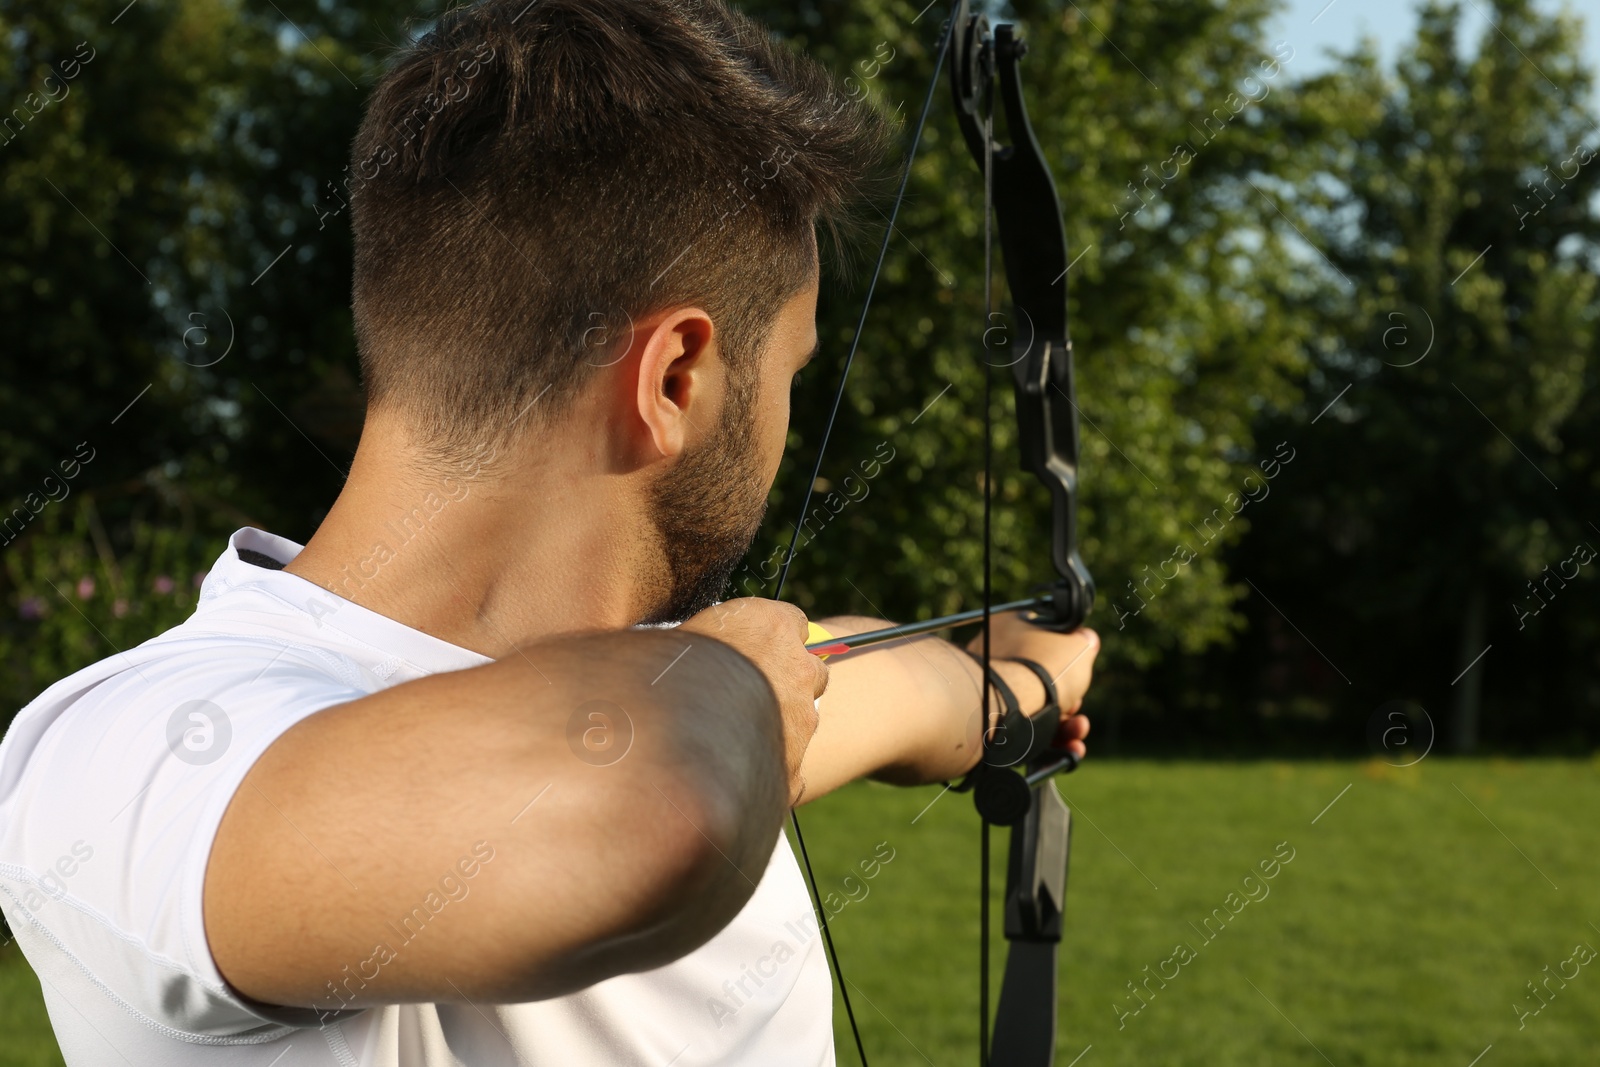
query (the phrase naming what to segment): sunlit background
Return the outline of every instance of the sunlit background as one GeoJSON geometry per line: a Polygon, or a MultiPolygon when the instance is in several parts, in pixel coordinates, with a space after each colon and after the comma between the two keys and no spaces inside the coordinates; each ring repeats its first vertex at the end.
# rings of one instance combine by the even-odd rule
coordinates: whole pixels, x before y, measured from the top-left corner
{"type": "MultiPolygon", "coordinates": [[[[1574,962],[1600,942],[1600,608],[1593,560],[1600,537],[1598,12],[1569,3],[1480,0],[1424,8],[1398,0],[1017,0],[1034,123],[1057,174],[1075,263],[1070,279],[1083,423],[1083,554],[1101,588],[1092,623],[1104,637],[1089,760],[1060,787],[1076,814],[1057,1041],[1059,1064],[1450,1067],[1593,1063],[1600,1043],[1600,978],[1574,962]],[[1264,894],[1241,881],[1276,856],[1264,894]]],[[[348,220],[329,193],[388,45],[424,29],[439,4],[406,0],[59,0],[46,5],[0,0],[0,107],[12,116],[0,142],[0,724],[54,680],[182,621],[230,531],[249,524],[305,542],[341,486],[360,428],[362,401],[350,328],[348,220]],[[43,101],[41,79],[76,56],[70,94],[43,101]]],[[[804,538],[789,594],[809,610],[923,617],[976,605],[981,582],[981,184],[940,95],[818,490],[826,494],[854,474],[866,486],[804,538]]],[[[859,784],[802,811],[871,1063],[954,1065],[977,1057],[977,821],[965,796],[859,784]]],[[[884,110],[912,114],[924,90],[941,12],[894,0],[741,3],[843,76],[886,43],[896,55],[867,85],[884,110]]],[[[863,248],[824,284],[820,357],[799,381],[790,446],[764,529],[734,592],[761,593],[766,562],[786,544],[871,264],[863,248]]],[[[1015,470],[1010,403],[997,402],[995,588],[1015,596],[1049,576],[1044,494],[1015,470]]],[[[0,1067],[61,1064],[33,973],[6,932],[0,941],[0,1067]]],[[[838,1010],[840,1063],[856,1059],[838,1010]]]]}

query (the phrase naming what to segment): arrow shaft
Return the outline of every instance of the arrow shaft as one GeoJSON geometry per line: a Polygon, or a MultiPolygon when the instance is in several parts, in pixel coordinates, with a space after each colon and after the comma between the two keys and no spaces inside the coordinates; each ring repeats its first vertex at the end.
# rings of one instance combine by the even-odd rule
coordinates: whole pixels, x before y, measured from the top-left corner
{"type": "MultiPolygon", "coordinates": [[[[985,614],[985,609],[979,608],[946,616],[898,625],[878,630],[828,639],[807,644],[806,648],[811,651],[825,651],[831,653],[849,651],[894,640],[943,630],[969,623],[981,621],[985,614]]],[[[1046,610],[1053,602],[1051,596],[1036,596],[996,605],[988,610],[992,614],[1028,610],[1046,610]]]]}

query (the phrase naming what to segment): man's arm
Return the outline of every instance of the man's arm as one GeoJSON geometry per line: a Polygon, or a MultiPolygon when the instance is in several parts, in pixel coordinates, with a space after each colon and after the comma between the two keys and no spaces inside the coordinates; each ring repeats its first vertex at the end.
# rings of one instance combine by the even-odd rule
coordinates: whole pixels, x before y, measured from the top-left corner
{"type": "MultiPolygon", "coordinates": [[[[925,635],[829,657],[830,683],[819,705],[819,722],[801,768],[807,785],[803,801],[810,801],[863,776],[904,786],[960,778],[978,762],[984,720],[980,713],[982,674],[978,661],[949,642],[925,635]]],[[[1081,756],[1089,723],[1076,713],[1089,686],[1099,645],[1095,632],[1083,629],[1064,635],[1042,630],[1010,614],[993,616],[991,657],[993,666],[1030,716],[1043,708],[1044,690],[1037,676],[1020,664],[1002,661],[1005,656],[1022,656],[1041,663],[1053,676],[1074,750],[1081,756]]],[[[893,623],[866,617],[838,616],[817,621],[836,638],[883,628],[893,623]]]]}
{"type": "Polygon", "coordinates": [[[541,642],[489,665],[420,679],[312,715],[280,736],[249,771],[223,818],[209,858],[204,890],[204,923],[213,957],[229,983],[247,996],[269,1003],[334,1009],[386,1003],[471,1000],[516,1002],[565,994],[612,976],[662,965],[703,944],[738,913],[765,871],[788,801],[784,727],[769,675],[726,644],[701,634],[668,631],[606,634],[541,642]],[[625,756],[609,747],[631,734],[625,756]]]}

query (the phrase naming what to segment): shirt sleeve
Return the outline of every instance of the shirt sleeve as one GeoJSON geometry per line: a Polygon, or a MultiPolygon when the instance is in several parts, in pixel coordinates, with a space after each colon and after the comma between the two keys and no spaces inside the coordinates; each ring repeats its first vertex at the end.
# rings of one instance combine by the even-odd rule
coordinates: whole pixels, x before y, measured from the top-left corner
{"type": "Polygon", "coordinates": [[[213,636],[142,646],[125,655],[126,665],[58,709],[48,726],[36,732],[20,775],[11,785],[0,826],[0,902],[25,948],[32,944],[152,1027],[191,1035],[232,1036],[260,1029],[263,1023],[315,1027],[332,1019],[332,1013],[259,1005],[229,988],[211,956],[203,923],[202,896],[206,866],[221,818],[249,769],[272,743],[297,722],[321,710],[367,695],[356,671],[322,662],[334,654],[287,644],[213,636]]]}

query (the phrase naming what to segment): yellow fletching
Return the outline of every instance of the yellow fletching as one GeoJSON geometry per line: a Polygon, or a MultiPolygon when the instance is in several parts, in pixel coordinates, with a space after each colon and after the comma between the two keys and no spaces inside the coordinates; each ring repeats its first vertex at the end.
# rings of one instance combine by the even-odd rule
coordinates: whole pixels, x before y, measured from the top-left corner
{"type": "MultiPolygon", "coordinates": [[[[817,623],[808,621],[808,633],[805,644],[811,644],[832,639],[833,635],[817,623]]],[[[826,659],[828,654],[822,654],[819,658],[826,659]]]]}

